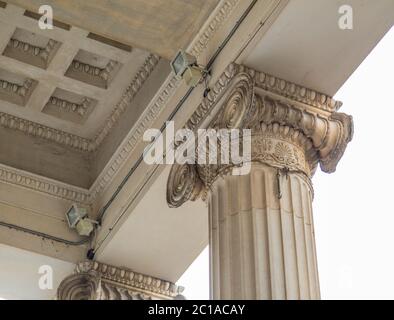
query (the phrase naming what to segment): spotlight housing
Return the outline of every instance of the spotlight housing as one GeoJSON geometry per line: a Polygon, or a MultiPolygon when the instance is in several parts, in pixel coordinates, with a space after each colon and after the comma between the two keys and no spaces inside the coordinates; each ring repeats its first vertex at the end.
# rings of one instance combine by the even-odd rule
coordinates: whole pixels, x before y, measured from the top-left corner
{"type": "Polygon", "coordinates": [[[98,223],[97,222],[88,218],[88,209],[85,207],[83,207],[74,203],[67,212],[66,215],[67,221],[70,228],[75,229],[78,233],[79,235],[84,236],[89,236],[91,232],[92,232],[94,228],[94,224],[98,223]]]}
{"type": "Polygon", "coordinates": [[[187,53],[183,50],[180,50],[170,64],[173,71],[176,76],[180,79],[182,78],[188,86],[193,87],[197,86],[200,82],[203,77],[207,74],[207,71],[199,66],[198,66],[196,57],[193,56],[187,53]]]}

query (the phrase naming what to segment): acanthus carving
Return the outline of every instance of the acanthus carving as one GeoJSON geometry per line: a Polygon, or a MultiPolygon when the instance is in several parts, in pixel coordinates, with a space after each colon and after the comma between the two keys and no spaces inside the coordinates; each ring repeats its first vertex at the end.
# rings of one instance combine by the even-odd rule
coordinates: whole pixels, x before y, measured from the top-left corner
{"type": "MultiPolygon", "coordinates": [[[[289,171],[299,172],[311,177],[314,173],[318,162],[324,172],[334,172],[337,164],[342,156],[348,143],[352,139],[353,129],[351,117],[335,111],[340,105],[331,98],[310,90],[270,76],[267,79],[271,89],[262,85],[264,80],[259,74],[260,84],[256,84],[256,71],[232,63],[227,69],[206,99],[204,99],[185,126],[195,132],[200,128],[227,129],[250,129],[251,135],[251,149],[250,162],[258,162],[289,171]],[[278,96],[278,92],[283,92],[284,96],[278,96]],[[291,95],[287,90],[294,91],[291,95]],[[321,101],[317,102],[319,96],[321,101]]],[[[195,190],[201,190],[200,194],[204,195],[211,186],[218,176],[231,173],[236,164],[221,164],[218,154],[218,164],[196,164],[194,171],[190,166],[186,171],[178,165],[174,165],[171,171],[167,186],[167,202],[172,207],[176,207],[188,200],[196,200],[195,190]],[[180,189],[184,190],[187,184],[187,190],[194,190],[194,194],[186,191],[181,198],[174,197],[174,190],[180,189]],[[188,178],[183,174],[181,180],[173,178],[180,172],[193,172],[188,178]],[[194,188],[196,184],[204,186],[194,188]],[[175,183],[178,180],[182,187],[175,183]],[[199,173],[197,178],[194,172],[199,173]]]]}
{"type": "Polygon", "coordinates": [[[60,284],[57,291],[57,300],[129,300],[174,299],[182,299],[181,293],[184,289],[172,283],[134,272],[130,270],[116,267],[94,261],[88,261],[77,264],[74,274],[67,277],[60,284]]]}
{"type": "MultiPolygon", "coordinates": [[[[298,105],[283,102],[267,95],[256,95],[256,103],[251,109],[253,115],[249,117],[245,126],[254,130],[263,123],[266,125],[276,124],[293,129],[306,137],[304,143],[308,157],[311,151],[318,154],[318,159],[324,172],[330,173],[335,171],[336,166],[353,134],[352,119],[351,117],[342,113],[333,112],[329,115],[315,111],[311,111],[298,105]]],[[[311,168],[313,170],[313,163],[311,168]]]]}

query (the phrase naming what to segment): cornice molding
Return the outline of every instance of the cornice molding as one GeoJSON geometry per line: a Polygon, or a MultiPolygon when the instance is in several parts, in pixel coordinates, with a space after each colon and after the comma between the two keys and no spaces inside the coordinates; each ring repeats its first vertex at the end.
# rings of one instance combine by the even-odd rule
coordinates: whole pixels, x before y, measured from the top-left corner
{"type": "Polygon", "coordinates": [[[2,112],[0,112],[0,126],[11,129],[20,131],[28,135],[44,139],[75,149],[82,151],[89,151],[90,141],[91,140],[46,126],[2,112]]]}
{"type": "Polygon", "coordinates": [[[188,52],[196,57],[199,57],[206,48],[211,39],[214,35],[220,28],[223,24],[240,2],[240,0],[222,0],[222,1],[215,10],[213,14],[203,27],[197,38],[194,40],[189,48],[188,52]]]}
{"type": "Polygon", "coordinates": [[[238,66],[238,71],[247,73],[254,79],[256,87],[277,94],[282,97],[285,97],[290,99],[310,106],[322,110],[329,112],[335,112],[339,110],[342,105],[342,102],[334,100],[333,98],[327,95],[305,87],[280,78],[242,66],[238,66]]]}
{"type": "Polygon", "coordinates": [[[47,194],[54,197],[79,203],[87,203],[89,199],[89,191],[84,189],[71,186],[51,179],[36,175],[17,169],[16,169],[0,164],[0,182],[15,185],[38,192],[47,194]]]}
{"type": "Polygon", "coordinates": [[[57,300],[77,300],[81,299],[98,300],[140,300],[163,299],[170,300],[175,299],[179,299],[183,289],[170,282],[135,272],[129,269],[116,267],[95,261],[88,261],[77,264],[74,274],[65,278],[58,287],[57,296],[57,300]]]}
{"type": "Polygon", "coordinates": [[[187,122],[185,128],[193,130],[200,125],[210,111],[211,107],[217,102],[224,90],[228,90],[228,86],[235,76],[244,74],[249,77],[249,86],[262,89],[270,93],[275,94],[273,97],[288,98],[294,102],[298,102],[304,105],[324,112],[328,114],[337,111],[340,107],[343,104],[326,95],[288,81],[248,68],[244,66],[231,63],[225,70],[214,85],[212,89],[200,104],[187,122]]]}

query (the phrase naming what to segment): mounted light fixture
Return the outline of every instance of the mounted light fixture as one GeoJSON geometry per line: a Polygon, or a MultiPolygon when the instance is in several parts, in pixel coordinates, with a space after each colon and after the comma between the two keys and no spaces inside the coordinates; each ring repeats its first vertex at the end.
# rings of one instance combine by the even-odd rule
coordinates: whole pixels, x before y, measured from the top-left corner
{"type": "Polygon", "coordinates": [[[86,207],[83,207],[76,204],[73,204],[69,210],[67,211],[66,216],[69,227],[73,229],[76,229],[79,235],[84,236],[89,236],[93,230],[94,228],[94,224],[97,224],[97,222],[88,218],[88,211],[86,207]]]}
{"type": "Polygon", "coordinates": [[[208,72],[197,64],[197,58],[185,52],[184,50],[180,50],[170,64],[173,71],[178,78],[182,78],[189,87],[194,87],[198,85],[208,72]]]}

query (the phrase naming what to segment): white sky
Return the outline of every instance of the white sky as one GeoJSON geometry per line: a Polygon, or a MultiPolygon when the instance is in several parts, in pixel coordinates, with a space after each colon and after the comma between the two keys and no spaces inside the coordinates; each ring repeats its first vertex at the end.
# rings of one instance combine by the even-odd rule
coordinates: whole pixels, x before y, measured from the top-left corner
{"type": "MultiPolygon", "coordinates": [[[[394,299],[394,141],[394,107],[391,95],[394,91],[394,27],[378,45],[334,97],[344,103],[340,111],[354,116],[355,134],[334,174],[326,174],[318,171],[313,179],[315,194],[313,206],[321,291],[322,299],[394,299]]],[[[188,299],[209,299],[209,279],[208,252],[206,248],[177,283],[187,288],[184,293],[188,299]]]]}

